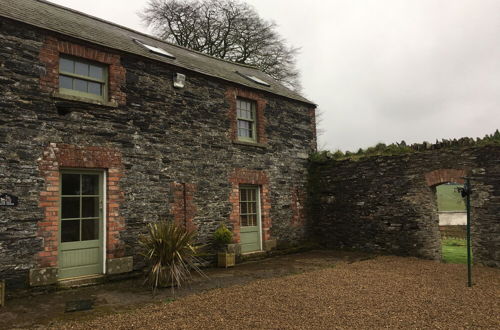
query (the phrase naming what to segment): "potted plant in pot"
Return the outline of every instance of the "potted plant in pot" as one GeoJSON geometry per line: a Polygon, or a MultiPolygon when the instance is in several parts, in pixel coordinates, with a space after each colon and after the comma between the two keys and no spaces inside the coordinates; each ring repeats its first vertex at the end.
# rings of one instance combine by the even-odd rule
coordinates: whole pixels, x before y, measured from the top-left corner
{"type": "Polygon", "coordinates": [[[218,252],[217,255],[218,267],[231,267],[235,265],[235,253],[228,250],[228,245],[232,243],[232,239],[233,233],[223,224],[217,228],[214,234],[214,243],[216,248],[218,252]]]}
{"type": "Polygon", "coordinates": [[[173,291],[175,287],[180,287],[182,283],[189,281],[192,277],[192,269],[204,277],[207,277],[199,268],[200,261],[197,257],[197,249],[195,246],[195,232],[177,224],[171,221],[162,221],[148,224],[148,233],[141,236],[139,242],[142,248],[142,254],[145,258],[147,265],[147,277],[145,282],[150,284],[154,294],[159,287],[171,287],[173,291]]]}

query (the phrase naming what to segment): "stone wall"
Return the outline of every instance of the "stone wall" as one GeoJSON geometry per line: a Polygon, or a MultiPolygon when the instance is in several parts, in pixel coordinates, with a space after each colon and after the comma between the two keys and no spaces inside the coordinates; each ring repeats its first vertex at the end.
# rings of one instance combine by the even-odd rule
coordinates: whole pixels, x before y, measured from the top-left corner
{"type": "Polygon", "coordinates": [[[329,247],[355,249],[435,259],[440,259],[440,238],[436,196],[434,187],[445,182],[463,182],[461,177],[467,174],[472,177],[473,191],[472,195],[473,247],[474,261],[488,265],[500,267],[500,146],[484,146],[480,147],[455,147],[426,150],[401,155],[368,157],[357,160],[326,160],[313,162],[310,167],[309,199],[310,225],[311,233],[321,242],[329,247]]]}
{"type": "Polygon", "coordinates": [[[439,214],[439,225],[442,226],[453,226],[466,225],[467,219],[467,214],[464,210],[464,212],[440,211],[439,214]]]}
{"type": "MultiPolygon", "coordinates": [[[[6,279],[10,287],[24,285],[30,269],[44,267],[43,260],[50,266],[57,266],[57,248],[50,240],[58,229],[54,196],[47,192],[58,193],[57,180],[43,165],[56,167],[72,166],[54,159],[46,165],[45,160],[60,152],[60,147],[78,150],[111,150],[112,157],[119,157],[119,165],[106,158],[111,156],[104,152],[101,160],[82,159],[77,167],[103,167],[110,172],[108,198],[115,196],[113,201],[108,200],[108,215],[118,220],[107,225],[114,238],[108,241],[116,251],[108,256],[109,260],[132,256],[135,269],[141,267],[137,244],[138,236],[144,232],[146,223],[166,218],[184,221],[197,228],[200,242],[207,242],[218,225],[223,222],[232,227],[234,216],[232,198],[236,173],[260,173],[265,179],[265,238],[294,243],[305,239],[305,229],[297,210],[301,209],[296,193],[305,190],[307,175],[307,156],[315,149],[314,108],[310,105],[262,92],[246,91],[228,82],[172,67],[166,64],[122,53],[43,31],[5,19],[0,19],[0,155],[0,193],[10,193],[19,197],[19,206],[0,209],[0,279],[6,279]],[[49,87],[53,85],[54,56],[66,50],[65,45],[81,45],[70,51],[83,51],[99,60],[100,53],[114,66],[116,73],[110,102],[95,104],[60,98],[49,87]],[[239,94],[255,98],[259,105],[260,141],[254,145],[234,142],[234,119],[232,98],[239,94]],[[187,76],[185,89],[173,89],[172,78],[177,71],[187,76]]],[[[245,183],[245,178],[238,176],[238,180],[245,183]]]]}
{"type": "Polygon", "coordinates": [[[466,239],[466,225],[447,225],[445,226],[440,226],[440,228],[441,238],[462,239],[466,239]]]}

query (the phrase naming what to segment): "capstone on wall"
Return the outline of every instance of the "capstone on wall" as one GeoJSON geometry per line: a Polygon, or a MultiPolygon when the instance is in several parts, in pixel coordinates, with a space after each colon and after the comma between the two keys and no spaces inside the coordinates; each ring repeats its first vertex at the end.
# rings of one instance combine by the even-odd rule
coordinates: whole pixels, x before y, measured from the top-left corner
{"type": "MultiPolygon", "coordinates": [[[[310,105],[258,91],[241,91],[241,87],[226,82],[145,59],[74,40],[5,19],[0,19],[0,193],[7,192],[19,197],[19,206],[0,209],[0,279],[6,279],[10,287],[25,285],[29,269],[43,267],[40,260],[51,266],[56,265],[57,246],[49,241],[55,237],[48,232],[58,230],[57,221],[53,221],[57,207],[51,204],[57,196],[46,192],[57,191],[57,181],[52,172],[51,163],[44,162],[55,154],[53,166],[61,166],[56,154],[65,152],[68,165],[81,154],[88,155],[95,150],[120,161],[111,178],[116,196],[110,205],[114,219],[111,244],[117,249],[108,258],[134,257],[133,268],[142,267],[138,253],[138,236],[145,232],[147,223],[164,219],[179,219],[196,228],[201,242],[207,242],[218,225],[224,222],[230,226],[233,206],[230,199],[234,183],[231,176],[237,171],[263,172],[266,178],[266,194],[269,207],[266,211],[266,237],[294,243],[305,238],[304,219],[299,219],[296,211],[299,207],[296,195],[304,191],[307,178],[307,155],[315,150],[314,110],[310,105]],[[52,52],[57,55],[60,40],[81,46],[73,51],[89,53],[88,49],[96,49],[94,54],[107,53],[116,70],[114,90],[117,100],[101,105],[62,99],[54,96],[50,83],[54,68],[52,52]],[[238,91],[263,99],[261,134],[266,137],[256,145],[240,144],[233,140],[232,106],[228,96],[238,91]],[[171,78],[178,72],[186,74],[187,78],[185,88],[174,89],[171,78]],[[45,171],[40,164],[48,164],[50,171],[45,171]],[[41,206],[40,196],[47,196],[41,206]],[[179,216],[178,212],[188,212],[179,216]]],[[[90,160],[85,156],[73,164],[106,164],[111,162],[90,160]]]]}
{"type": "Polygon", "coordinates": [[[441,255],[439,224],[435,186],[447,182],[463,183],[462,176],[467,175],[472,178],[472,236],[474,261],[486,265],[500,267],[500,146],[480,146],[476,147],[452,147],[391,156],[375,156],[363,158],[359,160],[327,160],[310,164],[310,188],[309,205],[311,230],[320,242],[331,247],[367,250],[367,251],[435,259],[439,259],[441,255]]]}

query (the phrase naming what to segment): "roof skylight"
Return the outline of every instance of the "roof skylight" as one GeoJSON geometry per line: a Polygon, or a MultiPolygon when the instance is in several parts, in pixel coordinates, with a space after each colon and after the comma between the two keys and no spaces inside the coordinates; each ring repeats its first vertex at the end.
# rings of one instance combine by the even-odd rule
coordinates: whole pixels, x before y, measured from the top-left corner
{"type": "Polygon", "coordinates": [[[245,74],[238,72],[239,74],[248,79],[258,84],[263,85],[268,87],[272,86],[270,84],[254,76],[245,74]]]}
{"type": "Polygon", "coordinates": [[[137,43],[147,49],[154,53],[174,59],[175,59],[175,56],[172,54],[161,48],[149,45],[142,42],[136,39],[134,39],[136,43],[137,43]]]}

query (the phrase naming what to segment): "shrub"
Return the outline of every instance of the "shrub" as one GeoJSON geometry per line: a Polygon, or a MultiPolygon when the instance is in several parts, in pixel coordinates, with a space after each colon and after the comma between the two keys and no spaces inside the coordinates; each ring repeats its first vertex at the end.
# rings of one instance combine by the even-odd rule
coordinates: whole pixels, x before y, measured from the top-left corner
{"type": "Polygon", "coordinates": [[[148,225],[148,233],[140,237],[139,243],[143,249],[142,255],[144,256],[148,265],[146,282],[150,285],[154,293],[158,287],[172,286],[172,291],[176,285],[178,286],[192,278],[191,271],[194,270],[200,274],[204,275],[197,265],[199,262],[196,256],[197,252],[194,243],[196,233],[185,228],[170,221],[161,221],[156,223],[152,223],[148,225]]]}
{"type": "Polygon", "coordinates": [[[228,244],[232,243],[232,237],[233,235],[231,231],[227,228],[225,224],[221,224],[214,233],[213,239],[215,245],[217,249],[221,250],[228,244]]]}

